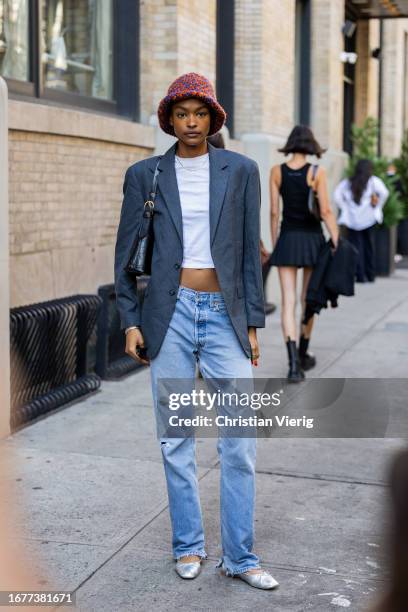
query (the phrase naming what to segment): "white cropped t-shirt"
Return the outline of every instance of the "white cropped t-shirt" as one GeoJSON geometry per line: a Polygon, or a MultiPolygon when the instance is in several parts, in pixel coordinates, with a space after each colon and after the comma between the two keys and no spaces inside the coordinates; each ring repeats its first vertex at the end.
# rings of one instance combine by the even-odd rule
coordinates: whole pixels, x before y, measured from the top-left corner
{"type": "Polygon", "coordinates": [[[175,155],[175,168],[182,212],[183,238],[183,255],[182,268],[215,268],[210,249],[209,191],[209,153],[200,156],[191,158],[181,158],[175,155]]]}

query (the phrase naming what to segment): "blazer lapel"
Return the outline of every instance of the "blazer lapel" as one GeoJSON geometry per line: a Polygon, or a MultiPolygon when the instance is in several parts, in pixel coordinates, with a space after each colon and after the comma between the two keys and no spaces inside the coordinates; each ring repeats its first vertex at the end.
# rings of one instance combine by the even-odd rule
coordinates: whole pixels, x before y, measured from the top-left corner
{"type": "Polygon", "coordinates": [[[225,152],[223,149],[219,149],[208,143],[210,174],[210,246],[214,241],[217,227],[223,206],[225,193],[229,177],[228,168],[225,152]]]}
{"type": "Polygon", "coordinates": [[[169,148],[160,161],[159,166],[160,173],[158,177],[158,186],[161,192],[167,206],[182,245],[183,245],[182,218],[182,213],[175,169],[175,153],[177,142],[169,148]]]}
{"type": "MultiPolygon", "coordinates": [[[[208,142],[209,162],[209,198],[210,246],[213,244],[217,227],[224,202],[224,198],[228,180],[228,164],[226,160],[224,150],[218,149],[208,142]]],[[[158,185],[169,211],[181,242],[183,246],[182,216],[182,212],[177,181],[175,169],[175,154],[177,143],[176,141],[167,151],[162,158],[159,165],[160,174],[158,178],[158,185]]]]}

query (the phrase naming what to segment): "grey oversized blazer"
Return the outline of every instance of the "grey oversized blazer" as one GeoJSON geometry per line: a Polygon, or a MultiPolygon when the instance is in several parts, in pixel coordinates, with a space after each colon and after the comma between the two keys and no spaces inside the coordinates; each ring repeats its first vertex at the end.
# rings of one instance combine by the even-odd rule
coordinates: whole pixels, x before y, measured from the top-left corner
{"type": "MultiPolygon", "coordinates": [[[[169,148],[160,161],[154,219],[154,244],[151,276],[145,291],[142,309],[138,302],[135,280],[122,269],[126,262],[143,213],[143,205],[150,192],[157,156],[140,161],[127,168],[123,188],[123,200],[115,249],[115,279],[116,301],[122,329],[135,324],[141,326],[149,359],[157,355],[164,338],[176,304],[183,253],[182,213],[175,169],[176,142],[169,148]]],[[[250,358],[250,345],[247,326],[265,327],[264,299],[260,253],[260,183],[258,166],[253,160],[241,154],[216,148],[208,142],[210,177],[210,247],[219,283],[233,327],[246,355],[250,358]]]]}

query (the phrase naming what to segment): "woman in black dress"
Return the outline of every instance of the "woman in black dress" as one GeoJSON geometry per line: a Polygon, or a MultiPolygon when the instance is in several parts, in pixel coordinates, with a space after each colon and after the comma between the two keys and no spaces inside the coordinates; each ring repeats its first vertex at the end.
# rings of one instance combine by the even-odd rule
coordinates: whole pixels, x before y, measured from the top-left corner
{"type": "Polygon", "coordinates": [[[307,162],[307,155],[314,155],[320,158],[324,151],[317,142],[311,130],[306,126],[298,125],[292,131],[285,146],[278,151],[292,155],[288,162],[272,167],[270,175],[271,216],[271,228],[273,251],[270,262],[278,268],[282,299],[281,319],[284,338],[287,346],[289,362],[288,381],[299,382],[304,378],[304,371],[313,368],[317,360],[307,351],[313,324],[313,317],[306,326],[301,324],[299,350],[296,345],[296,292],[297,270],[303,268],[303,282],[301,295],[302,313],[304,309],[307,289],[311,274],[324,240],[321,224],[308,210],[308,202],[309,190],[312,185],[318,195],[321,217],[326,226],[335,249],[338,241],[338,227],[328,198],[326,172],[320,165],[313,179],[313,168],[311,163],[307,162]],[[283,204],[282,224],[278,235],[280,212],[280,196],[282,196],[283,204]]]}

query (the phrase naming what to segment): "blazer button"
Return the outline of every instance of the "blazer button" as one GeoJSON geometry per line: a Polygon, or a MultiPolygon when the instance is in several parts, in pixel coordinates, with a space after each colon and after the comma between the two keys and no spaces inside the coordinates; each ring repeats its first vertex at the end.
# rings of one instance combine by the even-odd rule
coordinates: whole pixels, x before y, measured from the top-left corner
{"type": "Polygon", "coordinates": [[[173,289],[169,290],[169,294],[172,295],[176,294],[175,293],[175,291],[176,290],[173,289]]]}
{"type": "Polygon", "coordinates": [[[179,263],[175,263],[174,266],[175,269],[179,269],[180,268],[180,264],[179,263]]]}

